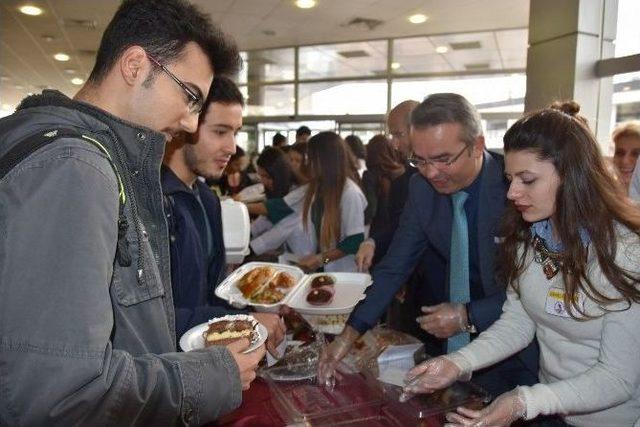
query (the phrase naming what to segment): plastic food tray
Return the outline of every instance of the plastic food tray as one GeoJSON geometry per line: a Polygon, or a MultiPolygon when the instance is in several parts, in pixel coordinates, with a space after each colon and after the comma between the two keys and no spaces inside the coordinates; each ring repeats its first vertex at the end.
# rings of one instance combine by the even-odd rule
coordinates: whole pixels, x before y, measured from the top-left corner
{"type": "Polygon", "coordinates": [[[286,423],[304,423],[315,426],[332,426],[351,423],[355,420],[370,420],[381,416],[384,394],[381,385],[372,377],[366,373],[344,373],[332,391],[318,385],[315,380],[287,381],[274,381],[267,377],[267,381],[272,391],[274,405],[286,423]]]}
{"type": "Polygon", "coordinates": [[[491,398],[489,394],[480,387],[471,382],[457,382],[446,389],[429,394],[420,394],[413,397],[406,402],[400,403],[398,399],[402,391],[402,387],[384,383],[382,384],[385,394],[385,402],[388,409],[393,413],[401,413],[413,419],[422,419],[444,414],[453,411],[460,406],[470,407],[474,409],[479,409],[489,402],[491,398]]]}
{"type": "Polygon", "coordinates": [[[250,262],[240,267],[227,277],[215,290],[215,294],[237,308],[243,308],[247,306],[252,306],[261,311],[276,311],[282,305],[287,305],[302,314],[315,315],[333,315],[350,313],[358,302],[365,297],[365,290],[371,283],[370,275],[362,273],[319,273],[307,275],[298,267],[286,264],[259,262],[250,262]],[[279,271],[285,271],[293,276],[296,283],[279,303],[272,304],[261,304],[252,302],[243,296],[236,284],[249,270],[262,266],[270,266],[279,271]],[[319,306],[314,306],[307,303],[306,298],[312,279],[321,274],[333,276],[336,282],[334,298],[330,304],[319,306]]]}

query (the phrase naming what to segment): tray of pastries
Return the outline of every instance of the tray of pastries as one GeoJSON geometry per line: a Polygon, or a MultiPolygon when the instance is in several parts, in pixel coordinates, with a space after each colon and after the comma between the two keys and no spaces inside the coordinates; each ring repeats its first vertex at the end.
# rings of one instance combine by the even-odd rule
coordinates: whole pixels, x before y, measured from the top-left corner
{"type": "Polygon", "coordinates": [[[217,296],[227,301],[232,305],[239,308],[251,306],[264,310],[277,310],[282,304],[286,304],[293,289],[301,283],[304,273],[300,268],[290,265],[261,262],[250,262],[238,268],[217,287],[215,292],[217,296]]]}

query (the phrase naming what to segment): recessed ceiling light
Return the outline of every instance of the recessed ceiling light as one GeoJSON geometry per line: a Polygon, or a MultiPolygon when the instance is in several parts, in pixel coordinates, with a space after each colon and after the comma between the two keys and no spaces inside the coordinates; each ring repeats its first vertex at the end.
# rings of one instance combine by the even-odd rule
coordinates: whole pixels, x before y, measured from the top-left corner
{"type": "Polygon", "coordinates": [[[401,65],[397,62],[393,62],[391,65],[391,68],[395,70],[399,69],[401,65]]]}
{"type": "Polygon", "coordinates": [[[75,85],[82,85],[84,82],[84,80],[80,78],[76,77],[72,79],[71,78],[71,83],[75,85]]]}
{"type": "Polygon", "coordinates": [[[317,5],[316,4],[316,0],[296,0],[295,4],[298,8],[307,9],[312,8],[317,5]]]}
{"type": "Polygon", "coordinates": [[[631,90],[631,87],[629,86],[625,86],[621,89],[624,91],[628,91],[631,90]]]}
{"type": "Polygon", "coordinates": [[[64,72],[67,74],[75,74],[77,70],[69,68],[68,69],[64,69],[64,72]]]}
{"type": "Polygon", "coordinates": [[[448,52],[449,48],[447,46],[441,45],[443,46],[437,46],[435,50],[436,50],[437,53],[443,54],[448,52]]]}
{"type": "Polygon", "coordinates": [[[34,16],[42,15],[43,11],[41,8],[35,6],[29,5],[24,5],[19,8],[20,12],[27,15],[34,16]]]}
{"type": "Polygon", "coordinates": [[[408,17],[409,22],[413,23],[414,24],[420,24],[426,22],[428,18],[426,15],[422,14],[415,14],[408,17]]]}
{"type": "Polygon", "coordinates": [[[58,61],[64,62],[69,61],[70,57],[68,54],[62,53],[58,53],[54,55],[54,59],[58,61]]]}

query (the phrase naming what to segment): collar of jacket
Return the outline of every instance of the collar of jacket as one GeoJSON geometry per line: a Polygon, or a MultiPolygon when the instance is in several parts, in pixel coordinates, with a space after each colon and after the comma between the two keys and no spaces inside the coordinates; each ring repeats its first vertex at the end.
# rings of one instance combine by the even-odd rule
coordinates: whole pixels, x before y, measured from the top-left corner
{"type": "MultiPolygon", "coordinates": [[[[43,90],[41,94],[31,95],[23,100],[15,111],[37,108],[55,107],[77,111],[83,114],[77,115],[82,122],[77,124],[72,115],[68,116],[69,126],[84,128],[98,135],[112,132],[118,143],[124,150],[128,164],[136,170],[142,169],[151,159],[153,164],[160,164],[164,153],[165,139],[163,135],[150,129],[128,121],[113,115],[106,111],[87,103],[74,100],[56,90],[43,90]]],[[[65,123],[57,123],[59,127],[65,123]]]]}
{"type": "MultiPolygon", "coordinates": [[[[161,182],[164,195],[165,194],[173,194],[177,193],[182,192],[193,194],[193,191],[185,183],[181,181],[175,173],[167,166],[163,164],[161,167],[161,182]]],[[[196,179],[196,186],[198,182],[196,179]]]]}

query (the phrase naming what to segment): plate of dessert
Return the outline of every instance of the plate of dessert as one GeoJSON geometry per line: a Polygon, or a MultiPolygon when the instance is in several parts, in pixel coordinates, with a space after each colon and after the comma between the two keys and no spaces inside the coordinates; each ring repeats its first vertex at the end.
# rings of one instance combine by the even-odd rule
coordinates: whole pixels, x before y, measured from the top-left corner
{"type": "Polygon", "coordinates": [[[257,321],[253,316],[247,315],[228,315],[209,320],[208,322],[195,326],[183,334],[179,341],[180,348],[186,352],[193,350],[205,348],[216,345],[226,345],[246,337],[250,342],[250,346],[242,353],[249,353],[255,350],[266,341],[268,334],[266,327],[257,321]]]}
{"type": "Polygon", "coordinates": [[[360,300],[364,299],[366,289],[371,283],[370,275],[362,273],[335,272],[331,273],[318,273],[305,276],[299,285],[292,291],[287,303],[289,307],[293,308],[301,314],[316,315],[330,315],[349,314],[360,300]]]}

